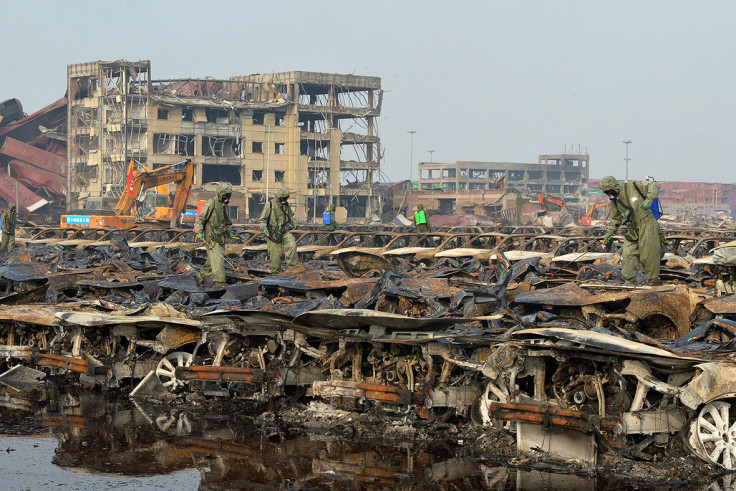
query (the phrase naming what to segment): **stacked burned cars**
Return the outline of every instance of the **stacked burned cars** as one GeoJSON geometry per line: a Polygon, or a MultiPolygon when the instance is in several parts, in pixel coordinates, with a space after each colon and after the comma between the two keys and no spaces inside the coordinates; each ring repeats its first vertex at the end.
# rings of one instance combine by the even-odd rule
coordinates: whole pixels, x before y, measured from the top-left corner
{"type": "MultiPolygon", "coordinates": [[[[457,421],[515,434],[518,448],[595,464],[600,454],[650,461],[683,448],[710,464],[730,470],[736,469],[736,298],[733,294],[732,238],[725,231],[702,234],[680,230],[667,240],[660,287],[624,285],[620,270],[620,240],[607,249],[590,229],[540,231],[484,230],[438,231],[426,234],[387,230],[294,231],[301,264],[279,275],[269,276],[264,236],[246,227],[237,231],[241,241],[226,247],[228,285],[224,288],[198,287],[193,277],[207,256],[188,230],[27,229],[0,271],[0,355],[4,368],[0,381],[6,388],[58,378],[129,394],[134,400],[170,404],[198,400],[240,399],[257,403],[325,401],[335,408],[378,413],[405,421],[457,421]]],[[[5,393],[0,403],[11,408],[13,399],[5,393]]]]}

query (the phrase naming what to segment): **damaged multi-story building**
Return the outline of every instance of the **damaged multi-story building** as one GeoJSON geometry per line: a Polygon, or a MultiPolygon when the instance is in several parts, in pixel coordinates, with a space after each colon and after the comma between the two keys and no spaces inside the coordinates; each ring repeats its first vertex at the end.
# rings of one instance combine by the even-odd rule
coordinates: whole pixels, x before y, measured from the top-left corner
{"type": "Polygon", "coordinates": [[[348,218],[368,218],[381,205],[372,185],[380,169],[381,145],[376,126],[382,103],[381,79],[377,77],[296,71],[231,77],[225,80],[205,79],[152,80],[150,61],[98,61],[68,66],[68,210],[83,208],[88,197],[108,198],[113,206],[124,190],[129,160],[134,159],[151,170],[190,158],[196,166],[191,202],[214,195],[215,182],[226,181],[232,184],[231,215],[238,222],[258,218],[265,203],[281,187],[289,188],[298,221],[318,218],[330,203],[346,208],[348,218]]]}
{"type": "Polygon", "coordinates": [[[567,204],[584,209],[588,206],[589,154],[579,152],[539,155],[537,164],[522,163],[462,161],[452,163],[441,163],[419,162],[419,191],[414,193],[413,203],[444,212],[461,212],[483,214],[497,213],[514,206],[512,203],[517,193],[532,195],[540,193],[562,198],[567,204]]]}

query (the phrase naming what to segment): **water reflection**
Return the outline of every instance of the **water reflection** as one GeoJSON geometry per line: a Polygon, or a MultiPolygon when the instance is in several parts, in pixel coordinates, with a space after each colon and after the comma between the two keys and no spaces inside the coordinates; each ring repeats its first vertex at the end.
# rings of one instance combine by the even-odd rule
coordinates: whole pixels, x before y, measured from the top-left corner
{"type": "MultiPolygon", "coordinates": [[[[0,433],[22,435],[50,432],[58,443],[52,463],[68,471],[104,476],[128,477],[163,476],[187,470],[199,472],[200,478],[199,489],[226,489],[276,486],[294,489],[338,487],[425,489],[595,489],[599,487],[624,489],[628,486],[604,484],[589,475],[565,474],[560,468],[526,469],[491,464],[467,458],[465,448],[448,442],[389,444],[301,432],[258,423],[257,419],[236,409],[220,412],[140,404],[127,400],[110,400],[92,392],[62,394],[6,387],[0,390],[0,433]]],[[[708,489],[731,489],[731,481],[722,479],[708,489]]],[[[630,489],[647,489],[640,485],[630,489]]],[[[22,460],[24,455],[13,455],[22,460]]]]}

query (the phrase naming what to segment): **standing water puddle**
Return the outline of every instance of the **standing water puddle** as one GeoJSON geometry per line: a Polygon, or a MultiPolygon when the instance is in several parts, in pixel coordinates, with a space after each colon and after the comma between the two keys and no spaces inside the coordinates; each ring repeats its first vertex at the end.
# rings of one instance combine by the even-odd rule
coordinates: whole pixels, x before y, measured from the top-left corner
{"type": "MultiPolygon", "coordinates": [[[[566,474],[559,468],[527,469],[483,462],[465,457],[465,448],[452,440],[419,444],[408,441],[399,445],[331,435],[290,431],[266,425],[236,409],[225,409],[221,412],[143,405],[128,400],[112,401],[94,393],[67,394],[50,397],[46,392],[22,393],[6,388],[0,396],[0,467],[3,489],[323,489],[328,488],[401,489],[648,489],[601,482],[593,475],[566,474]]],[[[712,489],[725,489],[731,484],[721,479],[712,489]]]]}

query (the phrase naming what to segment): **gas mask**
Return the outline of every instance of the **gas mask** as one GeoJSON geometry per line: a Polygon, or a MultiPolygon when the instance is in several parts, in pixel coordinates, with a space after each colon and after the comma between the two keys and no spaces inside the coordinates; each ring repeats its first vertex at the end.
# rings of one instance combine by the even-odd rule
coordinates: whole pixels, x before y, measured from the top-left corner
{"type": "Polygon", "coordinates": [[[222,197],[222,203],[224,204],[228,204],[230,200],[231,195],[229,194],[224,194],[222,197]]]}
{"type": "Polygon", "coordinates": [[[287,204],[287,202],[288,198],[279,198],[279,201],[281,205],[287,204]]]}

